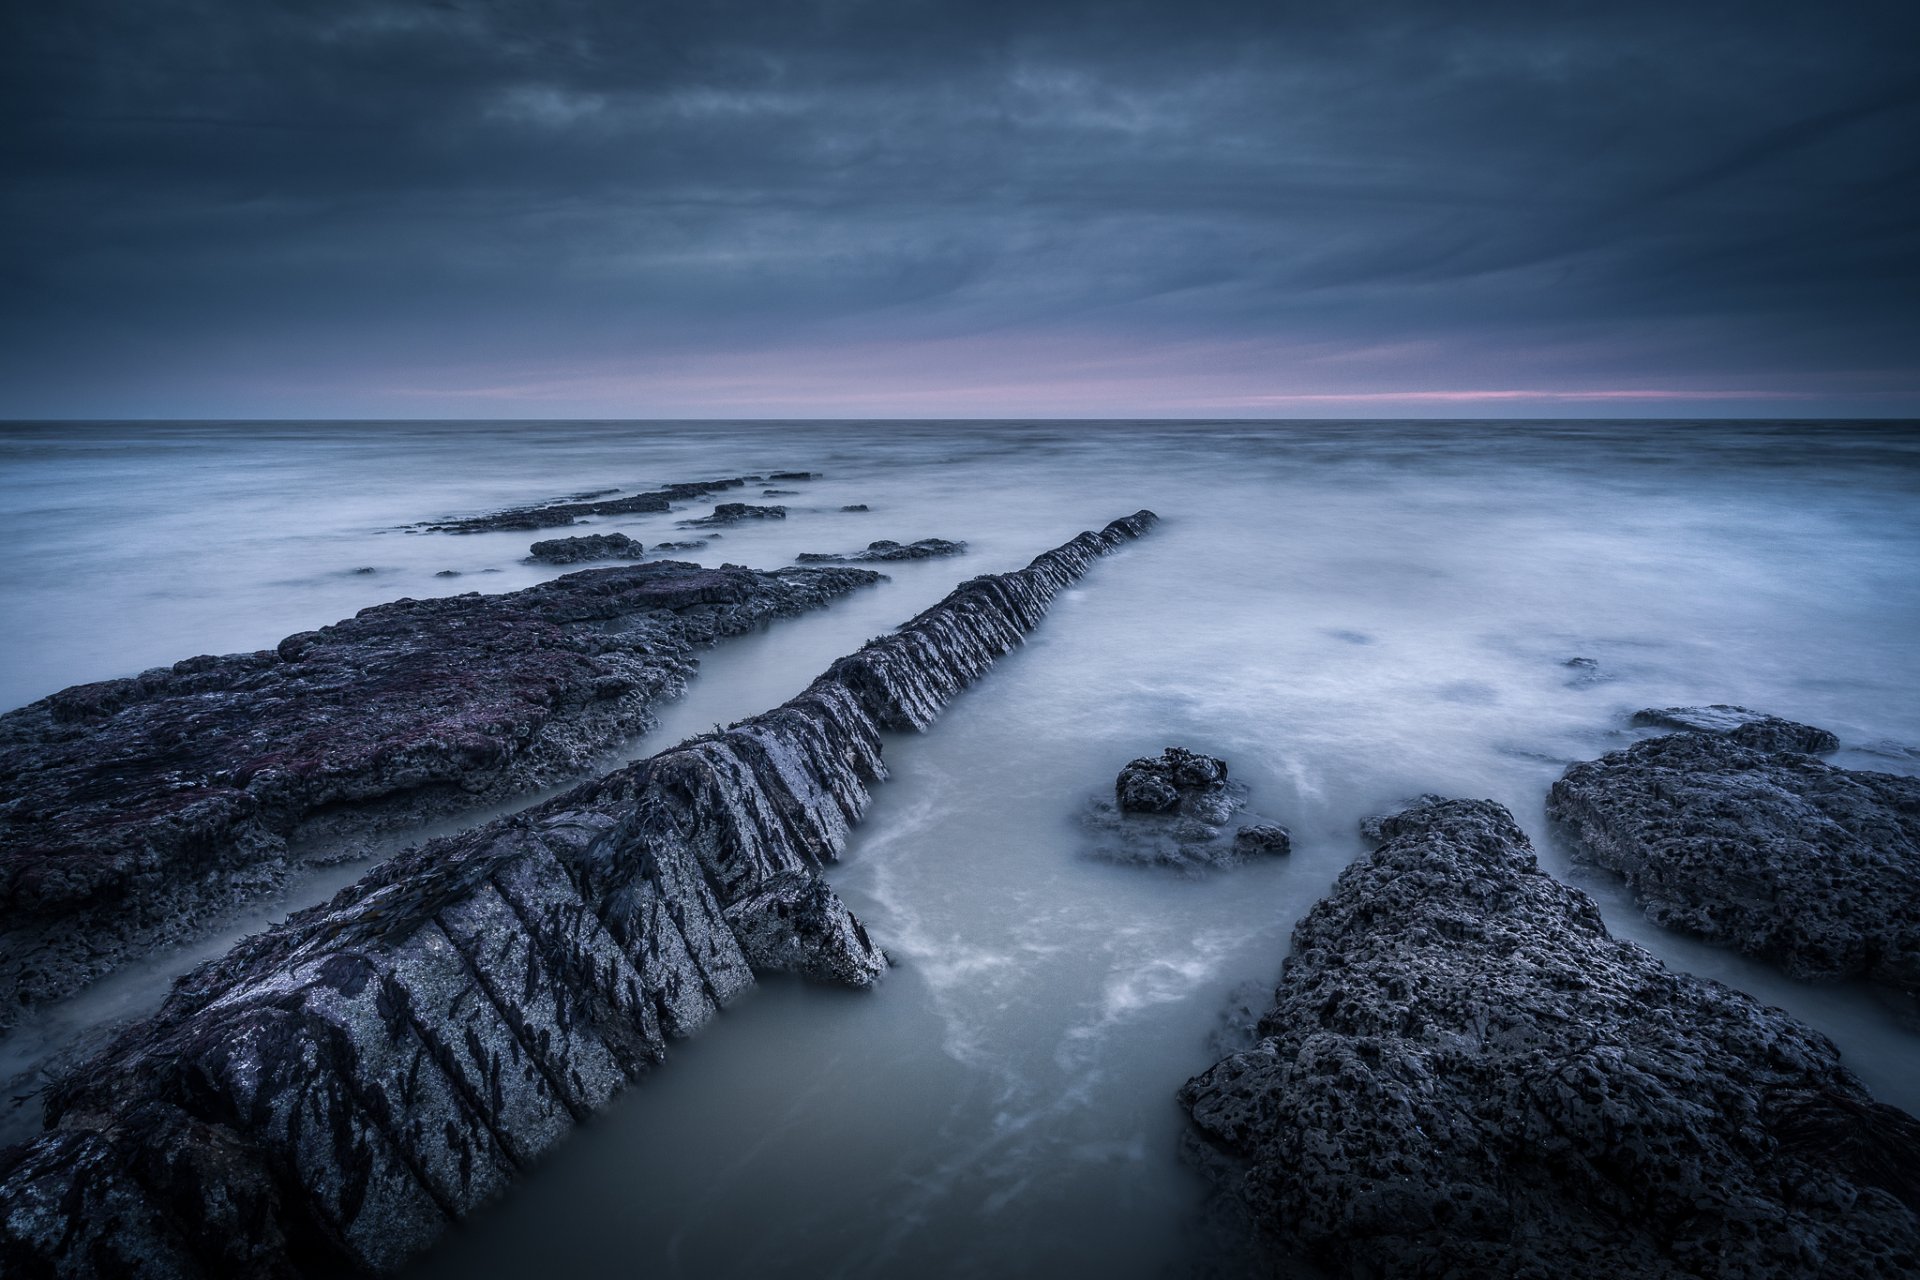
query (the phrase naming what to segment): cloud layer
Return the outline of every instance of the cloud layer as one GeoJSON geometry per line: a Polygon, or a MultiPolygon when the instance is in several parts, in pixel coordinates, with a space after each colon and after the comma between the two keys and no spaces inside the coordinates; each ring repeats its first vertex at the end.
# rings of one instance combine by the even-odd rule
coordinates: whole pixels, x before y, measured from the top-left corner
{"type": "Polygon", "coordinates": [[[644,3],[240,3],[233,0],[69,0],[8,10],[0,53],[0,416],[1225,415],[1740,412],[1780,415],[1920,412],[1920,91],[1910,69],[1920,24],[1912,5],[1614,4],[644,3]]]}

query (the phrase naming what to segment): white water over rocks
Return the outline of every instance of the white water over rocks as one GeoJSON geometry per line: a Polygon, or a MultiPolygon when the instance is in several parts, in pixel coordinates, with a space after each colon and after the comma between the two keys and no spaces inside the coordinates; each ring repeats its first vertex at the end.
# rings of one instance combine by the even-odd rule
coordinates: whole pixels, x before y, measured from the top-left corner
{"type": "MultiPolygon", "coordinates": [[[[1626,715],[1645,706],[1735,702],[1834,730],[1844,766],[1920,773],[1920,695],[1911,676],[1920,608],[1920,436],[1910,426],[1645,424],[623,424],[10,428],[0,431],[0,587],[13,607],[0,655],[7,704],[195,653],[257,647],[385,598],[522,585],[558,571],[521,563],[531,534],[404,534],[393,526],[591,489],[782,469],[821,470],[781,520],[739,525],[686,559],[774,566],[794,556],[932,536],[967,540],[964,557],[886,566],[893,583],[705,657],[702,677],[634,756],[778,704],[839,655],[941,596],[959,576],[1012,569],[1066,532],[1145,506],[1164,517],[1154,536],[1058,599],[1044,627],[921,736],[886,743],[891,772],[829,879],[899,966],[869,995],[768,983],[676,1051],[670,1064],[560,1149],[532,1179],[428,1258],[428,1273],[631,1275],[1164,1273],[1193,1254],[1201,1185],[1179,1164],[1175,1087],[1219,1056],[1209,1042],[1236,986],[1274,978],[1292,924],[1360,849],[1356,820],[1419,792],[1491,797],[1512,808],[1552,869],[1599,896],[1610,926],[1682,968],[1733,983],[1825,1030],[1882,1100],[1920,1111],[1909,1065],[1920,1042],[1863,991],[1805,985],[1650,926],[1605,874],[1571,870],[1546,836],[1541,798],[1563,766],[1629,740],[1626,715]],[[1079,806],[1125,762],[1174,742],[1228,759],[1256,809],[1293,829],[1293,856],[1193,880],[1082,857],[1079,806]]],[[[699,510],[584,525],[653,543],[699,510]]]]}

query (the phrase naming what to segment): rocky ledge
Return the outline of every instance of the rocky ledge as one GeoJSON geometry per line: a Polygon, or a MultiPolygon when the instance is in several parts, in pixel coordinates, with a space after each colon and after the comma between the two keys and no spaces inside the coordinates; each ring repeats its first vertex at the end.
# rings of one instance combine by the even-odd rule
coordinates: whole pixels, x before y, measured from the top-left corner
{"type": "Polygon", "coordinates": [[[797,563],[850,563],[893,562],[955,556],[963,553],[968,545],[963,541],[953,541],[937,538],[926,538],[907,544],[885,539],[872,541],[861,551],[849,553],[801,553],[796,557],[797,563]]]}
{"type": "Polygon", "coordinates": [[[680,526],[690,528],[721,527],[736,524],[746,520],[786,519],[787,509],[780,505],[754,505],[743,503],[723,503],[716,506],[709,516],[679,521],[680,526]]]}
{"type": "Polygon", "coordinates": [[[883,773],[880,731],[918,729],[1036,625],[1057,593],[1154,521],[1145,511],[1047,552],[1019,572],[973,579],[897,630],[841,660],[784,706],[624,768],[536,807],[392,858],[325,906],[304,912],[184,978],[164,1007],[51,1093],[46,1134],[0,1155],[0,1268],[10,1275],[292,1276],[391,1271],[488,1200],[618,1092],[661,1062],[669,1039],[697,1028],[768,968],[867,986],[886,961],[818,872],[837,855],[883,773]]]}
{"type": "Polygon", "coordinates": [[[1229,780],[1226,761],[1178,747],[1167,747],[1160,756],[1134,759],[1116,777],[1113,802],[1095,801],[1083,819],[1096,838],[1089,852],[1108,861],[1175,867],[1191,871],[1235,865],[1250,856],[1287,854],[1292,849],[1288,830],[1275,822],[1258,821],[1229,832],[1228,825],[1246,807],[1246,788],[1229,780]]]}
{"type": "Polygon", "coordinates": [[[744,476],[697,482],[669,484],[658,489],[617,497],[618,490],[603,490],[539,504],[416,526],[425,531],[465,534],[504,530],[531,530],[572,525],[581,518],[633,515],[668,511],[674,503],[694,500],[761,481],[763,476],[744,476]]]}
{"type": "Polygon", "coordinates": [[[1179,1096],[1205,1138],[1198,1148],[1276,1271],[1301,1255],[1338,1276],[1592,1278],[1910,1277],[1920,1271],[1920,1122],[1871,1098],[1820,1034],[1730,988],[1669,970],[1640,947],[1610,938],[1590,897],[1545,875],[1508,812],[1490,801],[1441,801],[1409,810],[1380,824],[1385,844],[1349,868],[1301,922],[1258,1042],[1187,1083],[1179,1096]]]}
{"type": "Polygon", "coordinates": [[[623,533],[610,533],[543,540],[532,543],[529,553],[530,559],[557,564],[567,564],[598,560],[636,560],[643,557],[645,549],[642,543],[623,533]]]}
{"type": "Polygon", "coordinates": [[[1920,779],[1839,768],[1805,754],[1838,746],[1827,731],[1731,706],[1641,711],[1636,723],[1686,726],[1688,731],[1656,737],[1569,768],[1550,790],[1546,808],[1579,857],[1620,873],[1654,921],[1777,963],[1793,976],[1811,979],[1862,977],[1920,996],[1920,779]]]}
{"type": "Polygon", "coordinates": [[[323,843],[335,857],[357,852],[383,829],[457,812],[579,773],[603,750],[650,727],[653,703],[684,688],[698,647],[880,580],[863,569],[712,570],[670,561],[574,573],[520,592],[393,602],[255,653],[197,657],[134,677],[72,687],[0,719],[0,908],[7,925],[0,941],[0,1028],[31,1006],[65,996],[131,956],[195,936],[235,906],[273,893],[290,870],[289,842],[323,843]]]}

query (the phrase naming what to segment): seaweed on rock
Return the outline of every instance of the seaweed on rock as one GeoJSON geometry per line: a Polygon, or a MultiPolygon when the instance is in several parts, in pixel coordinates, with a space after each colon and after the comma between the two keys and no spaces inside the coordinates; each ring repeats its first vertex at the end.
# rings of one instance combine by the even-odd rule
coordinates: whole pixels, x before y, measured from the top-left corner
{"type": "Polygon", "coordinates": [[[0,1267],[23,1274],[284,1275],[395,1268],[492,1196],[585,1118],[663,1059],[668,1039],[696,1029],[752,982],[754,964],[862,986],[877,978],[886,960],[821,878],[882,778],[881,730],[925,727],[945,702],[1021,641],[1057,592],[1154,521],[1145,511],[1044,554],[1022,571],[972,580],[898,630],[840,661],[784,706],[633,764],[526,811],[401,854],[338,895],[187,975],[164,1006],[52,1092],[46,1135],[0,1155],[0,1267]]]}

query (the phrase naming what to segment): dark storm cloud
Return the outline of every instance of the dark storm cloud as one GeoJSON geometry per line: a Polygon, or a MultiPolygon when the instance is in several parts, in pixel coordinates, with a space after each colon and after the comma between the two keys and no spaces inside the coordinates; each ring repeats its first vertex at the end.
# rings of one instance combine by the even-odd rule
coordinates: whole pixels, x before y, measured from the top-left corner
{"type": "Polygon", "coordinates": [[[1262,396],[1473,390],[1739,389],[1913,405],[1920,334],[1920,100],[1910,62],[1920,24],[1909,5],[980,4],[247,3],[69,0],[4,19],[0,412],[468,412],[464,397],[499,389],[528,411],[616,403],[635,413],[739,407],[711,394],[751,364],[798,410],[833,405],[837,377],[936,395],[991,362],[1024,386],[1063,366],[1062,405],[1100,383],[1103,367],[1153,365],[1177,393],[1143,408],[1260,408],[1262,396]]]}

